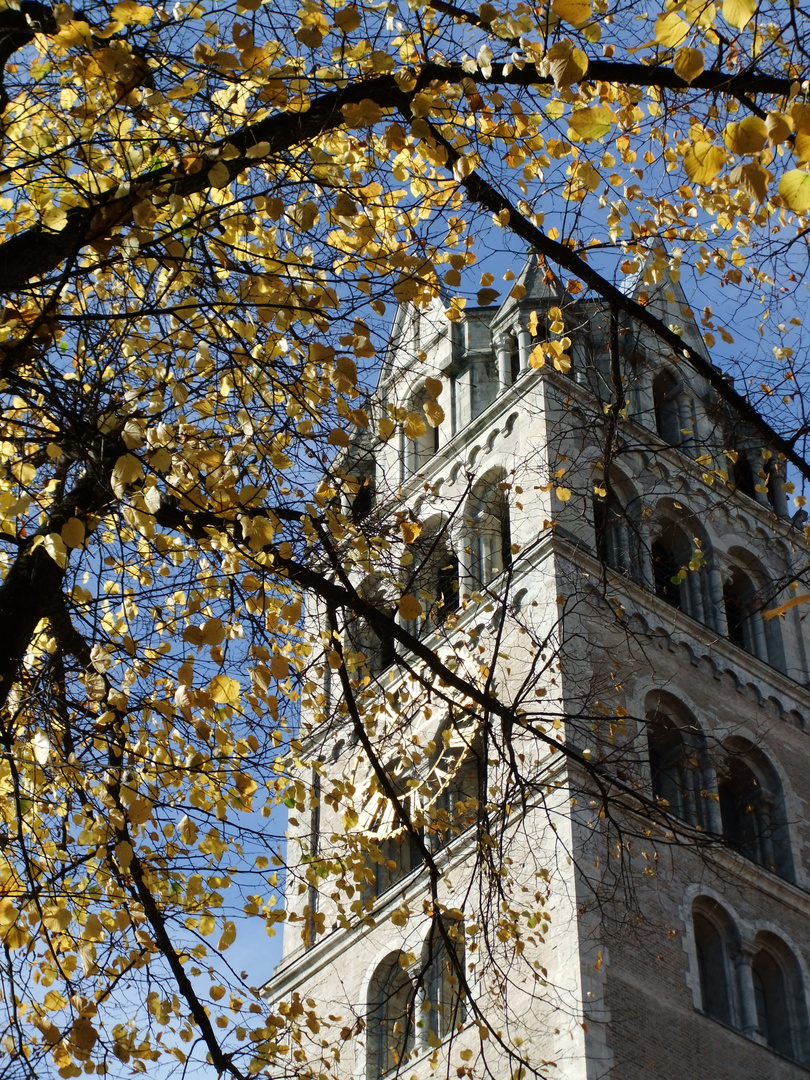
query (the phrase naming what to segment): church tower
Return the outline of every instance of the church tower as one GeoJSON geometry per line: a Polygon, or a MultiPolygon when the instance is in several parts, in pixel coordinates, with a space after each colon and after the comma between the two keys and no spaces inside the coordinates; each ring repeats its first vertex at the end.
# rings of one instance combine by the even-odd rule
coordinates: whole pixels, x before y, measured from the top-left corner
{"type": "MultiPolygon", "coordinates": [[[[399,308],[366,432],[338,461],[317,495],[344,540],[321,556],[357,600],[343,612],[312,596],[306,618],[318,645],[294,749],[305,775],[289,824],[284,952],[266,993],[288,1016],[289,1071],[303,1077],[563,1077],[567,1080],[676,1080],[699,1073],[713,1080],[784,1080],[806,1076],[810,1063],[809,648],[800,605],[788,605],[808,558],[803,522],[790,515],[785,467],[709,385],[647,332],[600,302],[566,295],[547,267],[532,256],[500,308],[399,308]]],[[[652,259],[627,286],[704,354],[705,347],[682,290],[652,259]]]]}

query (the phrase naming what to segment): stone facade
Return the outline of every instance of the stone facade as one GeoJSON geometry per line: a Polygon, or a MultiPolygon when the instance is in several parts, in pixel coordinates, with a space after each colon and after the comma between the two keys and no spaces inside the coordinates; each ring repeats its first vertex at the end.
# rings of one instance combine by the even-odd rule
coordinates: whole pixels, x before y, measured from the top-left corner
{"type": "MultiPolygon", "coordinates": [[[[291,1069],[375,1079],[383,1075],[512,1075],[521,1057],[539,1074],[575,1080],[675,1080],[701,1072],[712,1080],[799,1077],[810,1069],[810,853],[807,814],[810,645],[799,605],[770,620],[762,614],[789,600],[808,559],[802,520],[789,516],[786,481],[778,463],[700,378],[663,352],[650,335],[611,317],[600,304],[566,298],[545,269],[530,260],[519,279],[526,293],[497,310],[473,309],[449,324],[440,310],[399,310],[375,401],[379,416],[422,415],[440,380],[443,420],[379,444],[357,444],[343,462],[345,510],[374,545],[394,516],[422,523],[418,539],[388,549],[389,564],[356,555],[352,572],[360,594],[385,606],[392,577],[420,599],[422,613],[404,625],[449,667],[513,708],[516,722],[470,707],[452,687],[437,686],[423,659],[352,619],[338,629],[360,707],[385,701],[368,736],[439,870],[433,894],[420,858],[374,781],[342,700],[336,669],[323,657],[318,690],[302,710],[301,757],[325,762],[290,822],[284,954],[266,993],[312,1021],[291,1043],[291,1069]],[[470,993],[464,1003],[431,916],[439,907],[462,929],[451,937],[470,993]],[[542,340],[560,342],[538,368],[542,340]]],[[[677,284],[648,275],[633,285],[693,344],[704,347],[677,284]]],[[[326,611],[314,597],[307,612],[311,627],[326,628],[326,611]]]]}

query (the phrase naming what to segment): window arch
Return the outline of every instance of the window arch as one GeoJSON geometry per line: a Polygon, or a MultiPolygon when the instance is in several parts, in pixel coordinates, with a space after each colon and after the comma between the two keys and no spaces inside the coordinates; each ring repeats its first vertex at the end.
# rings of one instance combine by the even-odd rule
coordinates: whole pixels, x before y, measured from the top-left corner
{"type": "Polygon", "coordinates": [[[430,399],[426,391],[422,390],[414,395],[409,402],[408,409],[411,419],[405,423],[405,442],[404,455],[406,476],[420,472],[438,451],[440,436],[439,426],[431,424],[424,407],[430,399]]]}
{"type": "Polygon", "coordinates": [[[696,722],[678,724],[670,715],[657,711],[649,715],[647,732],[653,796],[672,815],[692,826],[707,831],[715,831],[712,812],[714,779],[703,733],[696,722]]]}
{"type": "Polygon", "coordinates": [[[464,1023],[466,1013],[464,997],[459,976],[459,968],[463,969],[465,955],[463,932],[463,926],[445,920],[446,935],[450,940],[449,946],[438,926],[433,925],[425,947],[425,969],[424,984],[427,1021],[428,1042],[433,1043],[446,1037],[464,1023]]]}
{"type": "Polygon", "coordinates": [[[689,439],[693,428],[693,422],[691,402],[685,393],[681,379],[677,377],[668,369],[662,369],[653,380],[653,394],[656,429],[661,438],[672,446],[681,446],[689,439]]]}
{"type": "Polygon", "coordinates": [[[787,879],[793,880],[793,868],[783,795],[778,775],[762,752],[746,740],[738,739],[729,741],[726,747],[726,757],[718,773],[718,792],[723,835],[731,845],[748,858],[787,879]]]}
{"type": "Polygon", "coordinates": [[[440,520],[425,523],[418,539],[411,547],[412,558],[410,591],[418,598],[422,607],[422,616],[408,624],[411,632],[420,637],[434,629],[444,625],[459,608],[459,560],[451,546],[447,523],[440,520]]]}
{"type": "Polygon", "coordinates": [[[637,510],[639,503],[634,494],[623,500],[612,484],[608,488],[606,496],[594,498],[593,507],[597,555],[604,565],[639,582],[644,580],[644,545],[642,540],[639,516],[637,510]]]}
{"type": "MultiPolygon", "coordinates": [[[[652,571],[654,590],[659,597],[695,619],[708,625],[712,625],[714,608],[710,588],[710,552],[707,545],[700,536],[689,535],[683,522],[666,517],[651,545],[652,571]]],[[[689,524],[695,531],[697,523],[690,519],[689,524]]]]}
{"type": "Polygon", "coordinates": [[[723,586],[723,595],[729,638],[734,644],[781,671],[785,671],[785,660],[779,620],[764,621],[761,611],[767,604],[751,576],[740,565],[734,565],[723,586]]]}
{"type": "Polygon", "coordinates": [[[368,1003],[368,1068],[367,1073],[369,1080],[373,1080],[396,1072],[413,1052],[415,1039],[414,1009],[416,992],[411,976],[400,962],[400,953],[388,957],[379,965],[371,981],[370,999],[368,1003]]]}
{"type": "Polygon", "coordinates": [[[511,565],[511,532],[510,511],[506,492],[499,480],[493,479],[473,498],[471,518],[474,532],[470,543],[471,571],[474,586],[487,585],[511,565]]]}
{"type": "Polygon", "coordinates": [[[802,976],[794,954],[780,938],[768,931],[757,934],[756,943],[759,947],[751,963],[751,971],[758,1029],[760,1036],[770,1048],[787,1057],[806,1063],[808,1056],[808,1021],[802,976]]]}
{"type": "Polygon", "coordinates": [[[692,912],[693,928],[700,989],[700,1006],[704,1013],[730,1026],[738,1026],[736,1002],[734,992],[734,971],[733,956],[739,951],[739,937],[733,921],[720,904],[706,897],[699,897],[694,902],[692,912]]]}

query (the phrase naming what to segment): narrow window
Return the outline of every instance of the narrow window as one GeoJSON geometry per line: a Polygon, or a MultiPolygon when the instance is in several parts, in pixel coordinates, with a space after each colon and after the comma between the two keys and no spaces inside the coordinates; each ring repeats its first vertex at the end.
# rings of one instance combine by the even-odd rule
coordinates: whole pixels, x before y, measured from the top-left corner
{"type": "Polygon", "coordinates": [[[681,393],[681,384],[669,371],[663,370],[657,375],[653,383],[653,388],[656,428],[662,439],[673,446],[680,446],[684,441],[681,393]]]}
{"type": "Polygon", "coordinates": [[[667,718],[653,718],[650,722],[648,737],[653,794],[672,815],[695,827],[709,829],[706,751],[702,733],[695,729],[684,731],[667,718]]]}
{"type": "Polygon", "coordinates": [[[723,934],[713,921],[700,911],[694,911],[693,920],[699,974],[702,1009],[710,1016],[726,1024],[732,1024],[732,1016],[727,968],[726,948],[723,934]]]}
{"type": "Polygon", "coordinates": [[[793,1057],[795,1052],[791,1028],[791,1012],[786,990],[786,981],[781,966],[768,950],[762,948],[754,958],[751,969],[755,996],[758,1028],[769,1047],[788,1057],[793,1057]]]}
{"type": "Polygon", "coordinates": [[[372,983],[374,996],[369,1008],[369,1066],[368,1073],[370,1080],[397,1072],[413,1051],[414,1043],[414,1006],[415,992],[411,978],[397,957],[382,965],[372,983]]]}

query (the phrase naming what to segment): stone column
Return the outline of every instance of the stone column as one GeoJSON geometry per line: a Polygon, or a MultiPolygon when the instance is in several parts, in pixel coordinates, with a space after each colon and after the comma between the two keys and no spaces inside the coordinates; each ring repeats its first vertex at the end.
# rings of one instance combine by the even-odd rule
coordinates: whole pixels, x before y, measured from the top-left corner
{"type": "Polygon", "coordinates": [[[740,951],[734,959],[734,964],[736,971],[740,1010],[740,1022],[743,1032],[750,1038],[762,1044],[765,1041],[758,1026],[756,1003],[751,966],[758,949],[754,944],[743,941],[740,947],[740,951]]]}
{"type": "Polygon", "coordinates": [[[498,370],[499,386],[500,393],[503,393],[511,384],[511,356],[509,335],[502,333],[496,337],[495,344],[498,370]]]}
{"type": "Polygon", "coordinates": [[[652,563],[651,539],[648,522],[642,518],[638,524],[640,568],[641,583],[652,592],[656,591],[652,563]]]}
{"type": "Polygon", "coordinates": [[[751,630],[754,648],[754,654],[760,659],[767,663],[768,661],[768,651],[763,622],[762,618],[759,612],[754,612],[748,616],[748,620],[751,630]]]}
{"type": "Polygon", "coordinates": [[[519,366],[521,375],[529,369],[529,358],[531,351],[532,336],[526,327],[521,326],[518,331],[517,336],[519,352],[519,366]]]}
{"type": "Polygon", "coordinates": [[[718,634],[724,637],[728,637],[728,626],[724,603],[723,584],[721,572],[717,567],[712,567],[709,571],[709,585],[713,614],[714,628],[718,634]]]}

